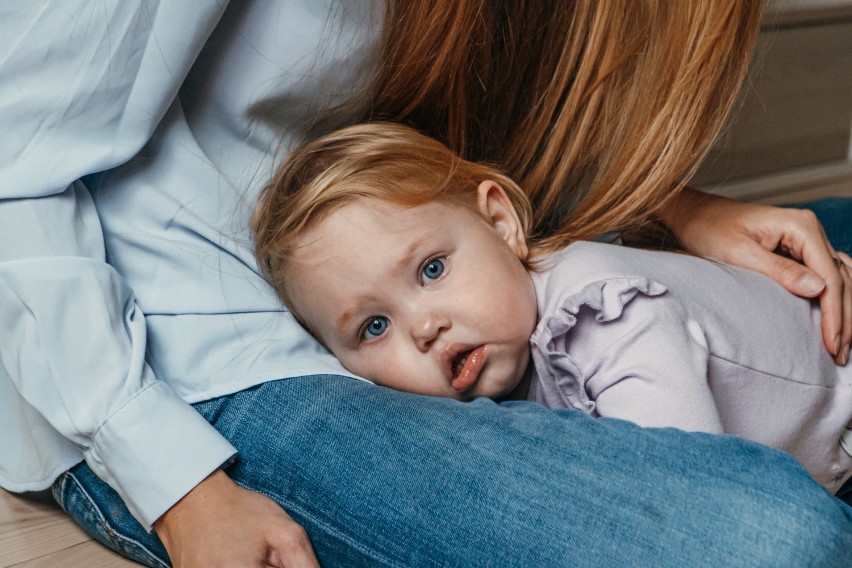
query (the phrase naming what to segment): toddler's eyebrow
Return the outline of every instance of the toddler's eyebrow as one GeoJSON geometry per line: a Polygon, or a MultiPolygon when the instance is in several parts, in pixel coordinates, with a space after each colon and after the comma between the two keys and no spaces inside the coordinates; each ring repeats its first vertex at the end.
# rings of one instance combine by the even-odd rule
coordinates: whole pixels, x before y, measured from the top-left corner
{"type": "Polygon", "coordinates": [[[353,316],[355,309],[346,309],[343,313],[338,319],[336,323],[336,327],[340,332],[344,332],[349,322],[353,316]]]}
{"type": "Polygon", "coordinates": [[[357,299],[352,306],[345,310],[337,320],[336,324],[336,328],[341,334],[345,334],[352,318],[357,314],[363,312],[365,308],[365,302],[361,299],[357,299]]]}
{"type": "Polygon", "coordinates": [[[419,238],[409,243],[404,253],[394,265],[395,269],[402,271],[411,264],[412,260],[418,256],[418,252],[421,248],[428,240],[427,238],[419,238]]]}

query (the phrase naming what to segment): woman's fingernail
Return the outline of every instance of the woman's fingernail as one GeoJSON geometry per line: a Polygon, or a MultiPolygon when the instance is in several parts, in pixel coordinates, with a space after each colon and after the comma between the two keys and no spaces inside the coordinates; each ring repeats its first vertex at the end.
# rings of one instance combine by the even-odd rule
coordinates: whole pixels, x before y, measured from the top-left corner
{"type": "Polygon", "coordinates": [[[848,344],[843,347],[843,352],[841,356],[841,365],[845,366],[847,364],[849,356],[850,349],[850,345],[848,344]]]}
{"type": "Polygon", "coordinates": [[[835,339],[834,342],[834,350],[833,355],[837,357],[840,353],[841,345],[841,336],[842,335],[838,334],[835,339]]]}
{"type": "Polygon", "coordinates": [[[812,274],[808,273],[801,277],[798,283],[798,287],[801,292],[802,293],[809,296],[814,296],[822,292],[825,286],[825,282],[820,278],[812,274]]]}

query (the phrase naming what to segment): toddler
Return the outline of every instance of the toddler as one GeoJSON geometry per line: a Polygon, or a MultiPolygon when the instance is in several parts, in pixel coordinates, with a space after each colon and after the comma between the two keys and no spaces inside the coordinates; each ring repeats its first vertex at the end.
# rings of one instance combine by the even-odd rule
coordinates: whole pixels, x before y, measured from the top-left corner
{"type": "Polygon", "coordinates": [[[372,124],[344,128],[293,151],[262,195],[253,222],[259,263],[292,313],[353,373],[391,388],[466,401],[479,396],[528,398],[554,408],[572,408],[596,416],[622,418],[647,427],[668,427],[746,437],[791,453],[829,490],[836,493],[852,473],[852,367],[837,366],[821,344],[819,309],[760,274],[681,254],[633,249],[599,242],[578,242],[555,252],[539,252],[529,238],[531,207],[520,187],[496,169],[461,159],[438,142],[400,125],[372,124]]]}

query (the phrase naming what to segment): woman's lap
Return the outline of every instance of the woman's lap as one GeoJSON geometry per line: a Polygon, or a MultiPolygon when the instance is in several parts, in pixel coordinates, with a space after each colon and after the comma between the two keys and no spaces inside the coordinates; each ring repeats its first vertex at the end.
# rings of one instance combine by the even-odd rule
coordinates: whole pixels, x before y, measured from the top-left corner
{"type": "MultiPolygon", "coordinates": [[[[821,490],[789,456],[733,438],[681,433],[675,430],[643,430],[621,421],[592,419],[571,411],[552,412],[530,403],[495,404],[484,399],[468,404],[405,394],[340,377],[308,377],[273,382],[194,406],[240,449],[238,459],[227,471],[237,482],[274,498],[308,531],[322,563],[328,566],[448,566],[643,565],[668,566],[845,565],[852,552],[852,510],[821,490]]],[[[53,488],[58,501],[92,536],[125,555],[154,566],[167,557],[158,539],[135,522],[116,494],[82,463],[59,478],[53,488]]],[[[852,198],[803,203],[817,213],[835,247],[852,254],[852,198]]]]}
{"type": "MultiPolygon", "coordinates": [[[[239,483],[274,498],[308,531],[321,562],[327,566],[515,566],[588,565],[731,566],[816,564],[822,566],[842,565],[852,552],[852,511],[811,482],[806,473],[784,454],[732,438],[680,432],[672,429],[644,430],[622,421],[590,418],[574,411],[550,411],[531,403],[494,403],[484,399],[467,404],[400,393],[343,377],[308,377],[276,381],[195,406],[239,449],[239,458],[227,471],[239,483]]],[[[147,554],[164,555],[160,543],[134,522],[115,494],[82,463],[58,480],[55,491],[60,502],[91,534],[123,553],[156,565],[147,554]]]]}
{"type": "Polygon", "coordinates": [[[848,254],[852,254],[852,198],[835,197],[792,205],[793,207],[810,209],[815,212],[822,224],[830,241],[835,248],[848,254]]]}

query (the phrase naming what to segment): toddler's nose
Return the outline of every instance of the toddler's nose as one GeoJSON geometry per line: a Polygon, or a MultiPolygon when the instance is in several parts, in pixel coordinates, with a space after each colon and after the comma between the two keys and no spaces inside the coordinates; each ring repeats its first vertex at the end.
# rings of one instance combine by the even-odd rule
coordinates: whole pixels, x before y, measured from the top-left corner
{"type": "Polygon", "coordinates": [[[449,319],[439,315],[430,314],[419,317],[414,323],[412,327],[412,336],[419,350],[423,352],[427,351],[439,336],[443,330],[449,329],[450,325],[449,319]]]}

